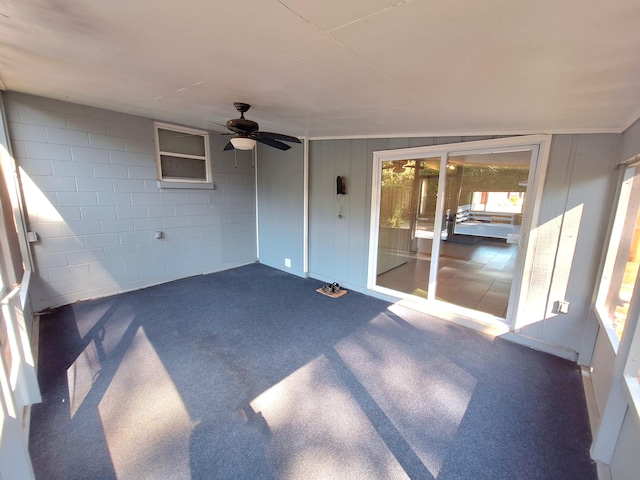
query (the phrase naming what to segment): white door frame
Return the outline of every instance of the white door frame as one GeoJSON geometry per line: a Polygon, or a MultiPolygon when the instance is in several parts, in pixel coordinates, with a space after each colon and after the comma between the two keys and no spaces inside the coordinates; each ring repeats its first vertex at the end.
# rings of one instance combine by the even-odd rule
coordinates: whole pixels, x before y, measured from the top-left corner
{"type": "MultiPolygon", "coordinates": [[[[531,279],[533,254],[537,232],[539,212],[552,137],[551,135],[531,135],[496,139],[379,151],[373,152],[373,165],[369,252],[367,289],[392,297],[418,300],[413,296],[376,285],[376,266],[377,262],[382,161],[407,160],[440,157],[441,161],[440,176],[434,232],[434,238],[440,238],[443,211],[446,165],[449,156],[531,150],[532,154],[527,191],[527,197],[523,214],[520,251],[514,272],[514,282],[511,289],[506,320],[511,330],[516,330],[530,323],[527,318],[526,299],[531,279]]],[[[437,272],[437,268],[431,268],[427,298],[421,302],[445,304],[435,299],[434,290],[437,272]]],[[[439,242],[434,242],[433,258],[437,259],[439,254],[439,242]]]]}

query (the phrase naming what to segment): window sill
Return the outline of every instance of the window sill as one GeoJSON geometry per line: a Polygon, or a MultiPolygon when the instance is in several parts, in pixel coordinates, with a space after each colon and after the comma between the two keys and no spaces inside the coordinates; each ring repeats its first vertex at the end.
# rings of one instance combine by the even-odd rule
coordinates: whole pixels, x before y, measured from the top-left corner
{"type": "Polygon", "coordinates": [[[214,182],[208,183],[182,182],[170,181],[166,181],[158,180],[157,182],[158,188],[163,189],[196,189],[211,190],[215,190],[216,186],[214,182]]]}

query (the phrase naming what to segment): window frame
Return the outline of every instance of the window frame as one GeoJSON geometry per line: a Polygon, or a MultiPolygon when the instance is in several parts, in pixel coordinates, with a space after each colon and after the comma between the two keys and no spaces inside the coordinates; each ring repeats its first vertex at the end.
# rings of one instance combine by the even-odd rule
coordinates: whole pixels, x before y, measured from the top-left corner
{"type": "Polygon", "coordinates": [[[640,374],[640,328],[638,328],[638,314],[634,318],[628,319],[628,323],[625,328],[625,333],[622,335],[627,335],[631,336],[630,346],[625,360],[623,374],[624,382],[627,388],[627,392],[629,396],[629,402],[635,409],[636,415],[640,417],[640,382],[639,378],[640,374]]]}
{"type": "MultiPolygon", "coordinates": [[[[636,415],[640,417],[640,382],[638,378],[640,367],[640,273],[636,279],[632,296],[629,301],[629,308],[622,334],[619,338],[611,322],[607,302],[611,293],[611,288],[620,288],[612,284],[613,277],[617,270],[625,268],[629,253],[623,256],[619,255],[619,249],[622,238],[625,234],[624,229],[628,227],[627,215],[634,197],[634,189],[640,189],[640,162],[628,162],[619,164],[618,168],[622,170],[619,175],[613,211],[614,215],[609,228],[609,238],[605,253],[604,261],[600,274],[600,283],[594,304],[594,312],[600,326],[604,331],[610,343],[616,358],[615,364],[620,366],[618,372],[618,378],[622,378],[628,400],[635,410],[636,415]],[[630,181],[632,182],[629,187],[624,184],[630,181]]],[[[612,381],[616,381],[614,372],[612,381]]]]}
{"type": "Polygon", "coordinates": [[[158,186],[162,188],[213,188],[213,182],[211,172],[211,158],[209,138],[209,132],[203,130],[171,124],[159,122],[154,122],[154,133],[156,157],[156,166],[158,186]],[[168,152],[160,150],[159,133],[159,129],[188,134],[202,137],[204,142],[204,156],[175,152],[168,152]],[[164,155],[179,158],[198,160],[202,160],[205,164],[205,179],[176,177],[163,176],[161,157],[164,155]]]}
{"type": "MultiPolygon", "coordinates": [[[[628,256],[619,257],[620,245],[626,225],[627,214],[633,194],[634,184],[638,181],[634,188],[640,188],[640,165],[620,166],[625,168],[619,176],[615,203],[613,220],[609,228],[609,238],[605,255],[604,264],[600,273],[600,282],[595,302],[594,310],[601,326],[605,331],[614,351],[617,355],[620,345],[620,341],[611,321],[607,302],[611,294],[612,282],[614,274],[620,275],[619,270],[624,270],[628,256]],[[625,186],[625,182],[632,182],[630,187],[625,186]]],[[[638,292],[634,289],[634,294],[630,301],[630,311],[632,310],[631,305],[638,301],[638,292]]]]}

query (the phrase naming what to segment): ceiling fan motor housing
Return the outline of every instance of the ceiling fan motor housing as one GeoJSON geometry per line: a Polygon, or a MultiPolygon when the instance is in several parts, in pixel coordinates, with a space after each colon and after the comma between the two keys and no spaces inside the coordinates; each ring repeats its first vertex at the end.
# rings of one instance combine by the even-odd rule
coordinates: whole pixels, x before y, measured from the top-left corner
{"type": "Polygon", "coordinates": [[[236,133],[250,134],[256,131],[258,131],[259,127],[258,123],[244,118],[237,119],[228,120],[226,125],[228,129],[236,133]]]}

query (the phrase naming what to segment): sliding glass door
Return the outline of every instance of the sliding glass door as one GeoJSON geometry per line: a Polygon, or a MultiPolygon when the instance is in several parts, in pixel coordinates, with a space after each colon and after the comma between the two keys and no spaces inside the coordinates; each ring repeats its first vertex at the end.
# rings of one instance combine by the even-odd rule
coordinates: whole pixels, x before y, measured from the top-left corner
{"type": "Polygon", "coordinates": [[[377,284],[401,292],[427,298],[428,285],[422,280],[425,274],[428,279],[429,273],[434,231],[440,162],[440,157],[409,160],[383,161],[379,168],[381,177],[377,259],[377,284]]]}
{"type": "Polygon", "coordinates": [[[372,197],[372,246],[375,250],[370,256],[370,288],[397,295],[439,301],[506,319],[513,318],[521,290],[528,231],[536,198],[530,206],[529,186],[536,178],[539,144],[521,144],[508,145],[506,140],[476,142],[378,152],[374,153],[374,189],[372,197]]]}

